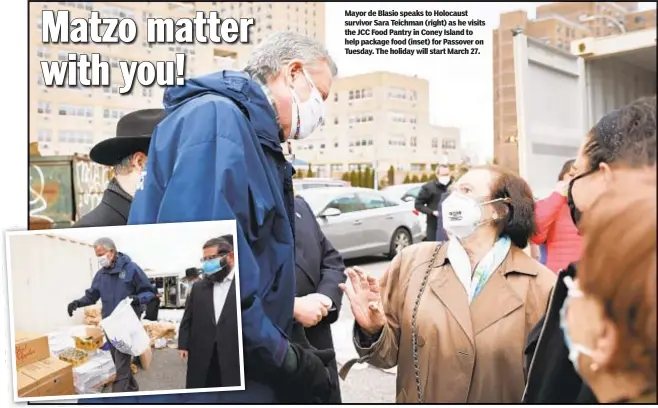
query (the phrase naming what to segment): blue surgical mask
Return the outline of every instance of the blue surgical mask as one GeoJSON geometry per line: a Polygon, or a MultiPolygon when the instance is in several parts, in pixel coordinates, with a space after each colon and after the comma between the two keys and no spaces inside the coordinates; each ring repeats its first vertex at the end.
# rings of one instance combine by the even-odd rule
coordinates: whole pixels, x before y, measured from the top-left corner
{"type": "Polygon", "coordinates": [[[217,258],[209,260],[204,261],[202,265],[202,269],[204,274],[209,275],[215,274],[225,268],[226,264],[224,261],[225,256],[220,258],[217,258]]]}
{"type": "Polygon", "coordinates": [[[575,285],[572,278],[568,276],[565,276],[564,281],[568,289],[568,294],[560,311],[560,327],[562,330],[565,344],[568,349],[569,353],[568,357],[577,372],[579,372],[579,362],[581,354],[586,355],[591,357],[593,353],[591,349],[581,344],[575,343],[573,342],[568,333],[568,327],[566,318],[566,314],[569,303],[573,298],[578,298],[583,296],[583,294],[575,285]]]}

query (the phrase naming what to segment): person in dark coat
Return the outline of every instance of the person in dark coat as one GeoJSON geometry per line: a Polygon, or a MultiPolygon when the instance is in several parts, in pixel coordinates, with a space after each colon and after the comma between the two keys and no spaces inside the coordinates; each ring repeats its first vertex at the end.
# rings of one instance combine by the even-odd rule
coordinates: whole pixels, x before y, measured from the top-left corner
{"type": "Polygon", "coordinates": [[[205,278],[193,286],[187,300],[184,314],[180,324],[178,345],[181,358],[187,359],[186,389],[201,388],[238,387],[242,385],[240,365],[241,359],[239,346],[238,315],[238,300],[235,281],[234,254],[233,246],[223,238],[215,238],[206,242],[203,247],[203,271],[205,278]]]}
{"type": "Polygon", "coordinates": [[[183,279],[183,283],[187,285],[187,289],[186,293],[187,293],[185,300],[186,304],[189,298],[191,290],[194,285],[201,280],[201,273],[202,273],[201,269],[194,267],[185,269],[185,276],[183,279]]]}
{"type": "MultiPolygon", "coordinates": [[[[573,223],[578,227],[581,216],[608,188],[615,176],[615,169],[652,167],[656,165],[656,96],[640,99],[603,117],[589,132],[573,166],[574,176],[568,184],[567,199],[573,223]]],[[[580,403],[589,404],[598,403],[594,393],[582,380],[569,357],[575,353],[565,343],[560,321],[560,313],[568,293],[568,288],[564,281],[565,277],[577,278],[577,261],[559,271],[557,281],[544,316],[529,334],[525,354],[527,383],[522,402],[530,404],[569,404],[580,403]]]]}
{"type": "Polygon", "coordinates": [[[289,139],[302,139],[311,135],[324,121],[324,106],[338,69],[323,45],[302,35],[284,31],[273,34],[255,48],[243,72],[221,71],[186,80],[184,85],[170,87],[165,90],[163,104],[169,115],[156,127],[148,153],[147,172],[142,186],[135,195],[128,221],[129,225],[222,220],[237,220],[236,246],[239,250],[241,317],[245,364],[245,391],[137,396],[103,401],[127,403],[286,403],[288,396],[306,396],[310,400],[327,397],[331,390],[331,380],[326,366],[335,356],[301,347],[289,341],[292,329],[295,292],[293,168],[286,160],[281,144],[289,139]]]}
{"type": "MultiPolygon", "coordinates": [[[[447,191],[442,193],[439,201],[436,232],[434,237],[436,242],[443,241],[448,241],[448,236],[443,226],[443,218],[442,205],[450,193],[447,191]]],[[[448,182],[446,189],[451,182],[452,184],[452,180],[448,182]]]]}
{"type": "Polygon", "coordinates": [[[188,286],[192,287],[193,285],[201,280],[201,275],[202,271],[199,268],[193,267],[185,269],[185,276],[183,280],[188,286]]]}
{"type": "Polygon", "coordinates": [[[415,200],[415,209],[420,212],[426,214],[426,241],[443,241],[447,240],[447,236],[442,227],[441,214],[441,204],[443,199],[445,199],[448,188],[452,181],[449,167],[444,164],[438,164],[436,171],[436,179],[428,182],[422,186],[415,200]]]}
{"type": "MultiPolygon", "coordinates": [[[[109,317],[121,301],[127,298],[132,298],[132,306],[137,316],[142,314],[142,306],[146,304],[154,297],[153,288],[146,275],[140,267],[131,260],[129,256],[118,251],[113,241],[108,238],[99,238],[93,245],[101,267],[94,277],[90,288],[86,290],[85,295],[69,304],[67,309],[70,317],[79,308],[94,305],[100,298],[102,305],[102,318],[109,317]]],[[[116,369],[116,377],[112,386],[112,392],[134,392],[139,391],[139,386],[131,370],[132,356],[122,353],[110,344],[110,350],[116,369]]]]}
{"type": "Polygon", "coordinates": [[[151,135],[159,122],[165,117],[166,113],[163,109],[146,109],[132,112],[122,117],[117,124],[116,137],[104,140],[95,145],[90,152],[90,159],[99,164],[113,167],[115,176],[110,180],[99,205],[83,216],[75,223],[73,227],[93,227],[126,225],[133,197],[136,190],[141,180],[142,174],[146,168],[147,156],[151,135]]]}
{"type": "MultiPolygon", "coordinates": [[[[312,347],[321,350],[333,349],[334,347],[330,325],[338,319],[342,298],[342,292],[338,285],[346,281],[345,266],[342,258],[322,232],[314,214],[308,203],[298,196],[295,200],[296,221],[295,226],[296,296],[294,307],[294,317],[296,322],[303,325],[306,338],[312,347]]],[[[329,368],[334,381],[334,388],[332,394],[326,403],[341,404],[341,399],[336,362],[334,359],[329,368]]]]}
{"type": "MultiPolygon", "coordinates": [[[[152,289],[155,296],[146,304],[145,309],[144,319],[152,321],[158,321],[158,315],[161,301],[160,296],[155,285],[152,285],[152,289]]],[[[139,359],[136,360],[139,361],[139,359]]]]}

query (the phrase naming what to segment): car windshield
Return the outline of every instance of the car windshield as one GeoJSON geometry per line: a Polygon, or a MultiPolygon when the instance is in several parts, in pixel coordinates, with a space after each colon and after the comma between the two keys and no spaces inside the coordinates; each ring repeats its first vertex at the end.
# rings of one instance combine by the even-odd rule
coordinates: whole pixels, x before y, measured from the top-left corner
{"type": "Polygon", "coordinates": [[[317,189],[309,189],[298,192],[298,195],[302,197],[309,205],[315,214],[316,214],[325,208],[331,197],[317,189]]]}
{"type": "Polygon", "coordinates": [[[402,185],[397,185],[395,186],[386,187],[386,188],[382,190],[382,194],[383,193],[390,197],[395,198],[399,200],[405,193],[408,189],[408,186],[402,185]]]}
{"type": "Polygon", "coordinates": [[[420,186],[408,185],[402,184],[404,185],[399,185],[391,186],[381,190],[383,194],[390,198],[397,200],[401,200],[403,196],[410,196],[415,198],[420,190],[420,186]]]}

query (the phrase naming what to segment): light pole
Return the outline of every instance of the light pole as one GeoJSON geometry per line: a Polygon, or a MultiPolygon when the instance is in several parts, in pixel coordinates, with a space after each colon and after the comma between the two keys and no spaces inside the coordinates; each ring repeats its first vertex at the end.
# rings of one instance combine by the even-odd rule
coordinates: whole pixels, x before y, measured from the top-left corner
{"type": "Polygon", "coordinates": [[[626,33],[626,29],[622,23],[616,19],[610,16],[606,15],[600,15],[595,15],[587,16],[589,15],[583,15],[579,18],[580,22],[588,22],[596,20],[601,19],[605,20],[613,24],[619,29],[622,34],[626,33]]]}

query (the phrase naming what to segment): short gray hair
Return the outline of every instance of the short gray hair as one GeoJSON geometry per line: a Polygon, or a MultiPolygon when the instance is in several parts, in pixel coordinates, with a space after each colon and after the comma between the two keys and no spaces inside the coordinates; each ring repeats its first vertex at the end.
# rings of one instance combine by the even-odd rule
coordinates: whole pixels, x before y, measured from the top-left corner
{"type": "Polygon", "coordinates": [[[252,53],[244,69],[249,74],[253,77],[260,78],[266,81],[280,73],[284,65],[293,60],[298,59],[307,64],[313,64],[319,61],[326,61],[330,68],[333,77],[337,76],[338,70],[335,63],[324,46],[319,42],[308,37],[295,33],[284,31],[275,33],[264,40],[252,53]]]}
{"type": "Polygon", "coordinates": [[[132,166],[132,160],[134,156],[134,154],[132,154],[122,159],[119,163],[114,166],[114,173],[117,174],[123,174],[127,173],[131,170],[132,166]]]}
{"type": "Polygon", "coordinates": [[[109,238],[105,237],[103,237],[98,239],[93,243],[94,248],[100,246],[104,248],[109,251],[110,250],[114,250],[116,253],[116,246],[113,240],[109,238]]]}

